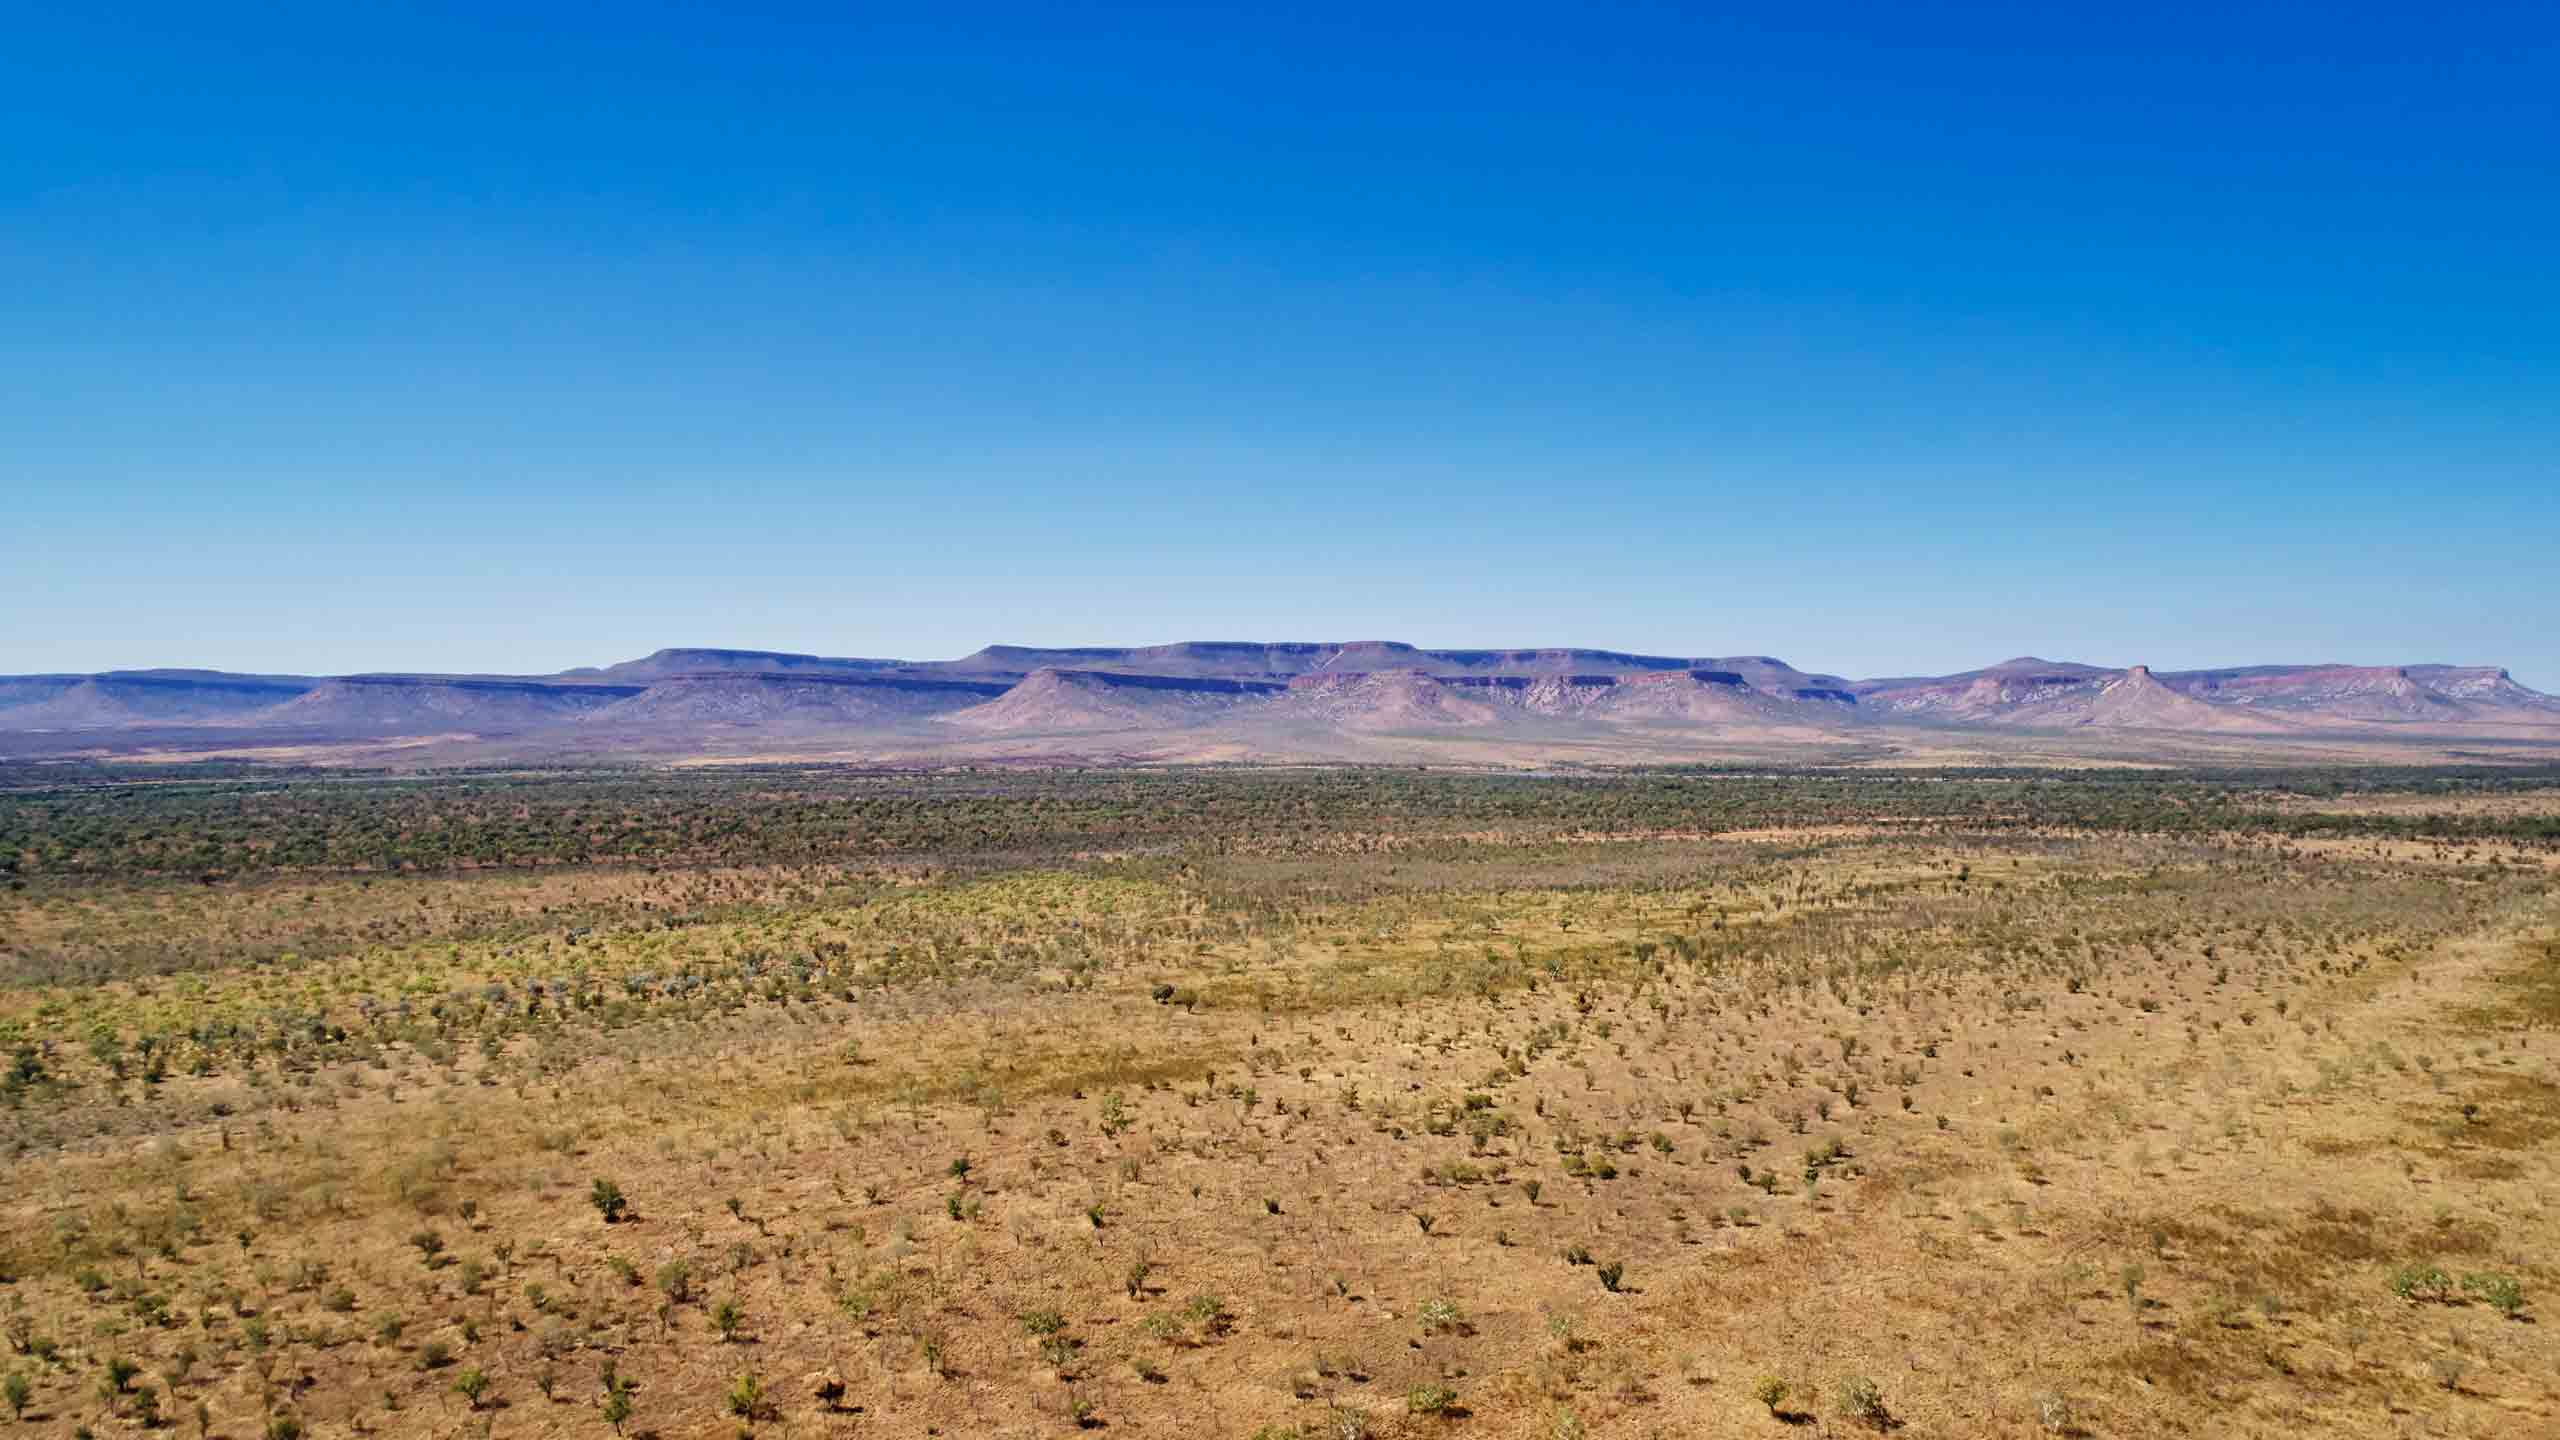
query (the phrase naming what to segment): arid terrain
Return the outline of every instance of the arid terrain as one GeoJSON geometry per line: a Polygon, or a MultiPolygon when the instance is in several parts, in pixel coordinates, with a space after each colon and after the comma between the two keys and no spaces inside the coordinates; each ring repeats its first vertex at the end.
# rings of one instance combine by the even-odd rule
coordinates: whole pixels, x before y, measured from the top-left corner
{"type": "Polygon", "coordinates": [[[2560,759],[2560,702],[2491,665],[2274,665],[2168,672],[2020,658],[1958,675],[1857,680],[1800,670],[1772,656],[1664,656],[1579,648],[1449,650],[1378,641],[1341,643],[1190,642],[1146,647],[1035,648],[997,644],[952,661],[840,658],[735,649],[669,648],[634,661],[545,675],[242,675],[189,669],[0,677],[0,758],[249,761],[423,768],[515,763],[824,761],[875,765],[1032,764],[1415,764],[1528,769],[1708,763],[1910,766],[1989,764],[2465,763],[2560,759]]]}
{"type": "Polygon", "coordinates": [[[2524,770],[1650,772],[1586,778],[1296,769],[900,774],[789,766],[431,776],[18,765],[0,772],[0,1032],[10,1164],[0,1189],[6,1400],[27,1435],[332,1436],[1482,1436],[2513,1436],[2560,1433],[2560,1212],[2560,772],[2524,770]]]}

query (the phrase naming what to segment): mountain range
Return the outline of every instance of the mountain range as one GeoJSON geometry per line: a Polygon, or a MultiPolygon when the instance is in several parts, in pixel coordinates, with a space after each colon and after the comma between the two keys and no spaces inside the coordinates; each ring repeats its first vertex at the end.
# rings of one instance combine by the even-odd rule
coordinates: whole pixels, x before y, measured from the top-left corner
{"type": "Polygon", "coordinates": [[[2547,758],[2560,753],[2560,703],[2491,666],[2317,664],[2158,672],[2024,657],[1954,675],[1858,679],[1801,670],[1770,656],[1662,656],[1593,649],[1424,649],[1394,641],[1336,643],[1189,642],[1145,647],[989,647],[952,661],[839,658],[754,650],[675,648],[617,664],[544,675],[251,675],[197,669],[0,676],[0,754],[27,757],[236,755],[427,763],[604,758],[818,757],[883,763],[1264,761],[1643,762],[1732,758],[1918,760],[1978,755],[2064,759],[2252,755],[2547,758]]]}

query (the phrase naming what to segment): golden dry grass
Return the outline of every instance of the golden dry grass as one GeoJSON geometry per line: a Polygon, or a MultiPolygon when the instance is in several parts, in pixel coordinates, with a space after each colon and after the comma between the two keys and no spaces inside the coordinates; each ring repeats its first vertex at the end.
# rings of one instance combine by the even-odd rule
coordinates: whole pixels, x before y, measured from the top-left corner
{"type": "Polygon", "coordinates": [[[1841,1385],[1865,1376],[1904,1435],[2523,1435],[2560,1429],[2560,1341],[2538,1317],[2553,1271],[2560,913],[2542,866],[2235,840],[1906,838],[1876,827],[1807,826],[1741,838],[1657,834],[1608,846],[1481,837],[1465,852],[1200,857],[942,878],[764,869],[277,881],[210,894],[108,882],[14,895],[3,934],[62,979],[0,994],[0,1012],[46,1073],[9,1110],[5,1306],[33,1435],[140,1430],[141,1388],[179,1434],[606,1435],[604,1367],[632,1382],[628,1434],[1167,1435],[1689,1436],[1860,1432],[1841,1385]],[[2459,1288],[2467,1275],[2510,1277],[2526,1298],[2520,1319],[2459,1288]],[[2443,1299],[2396,1296],[2394,1274],[2414,1265],[2454,1284],[2443,1299]],[[618,1224],[589,1203],[600,1176],[629,1198],[618,1224]]]}

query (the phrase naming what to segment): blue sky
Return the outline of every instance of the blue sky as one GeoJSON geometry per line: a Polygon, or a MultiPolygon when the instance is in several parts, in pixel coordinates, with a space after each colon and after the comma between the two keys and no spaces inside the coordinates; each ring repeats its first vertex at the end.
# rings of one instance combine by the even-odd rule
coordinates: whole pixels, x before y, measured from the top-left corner
{"type": "Polygon", "coordinates": [[[593,5],[19,7],[0,66],[0,672],[192,663],[253,670],[552,669],[689,643],[935,658],[983,644],[1309,637],[1767,653],[1849,675],[1960,669],[2020,653],[2164,667],[2269,660],[2500,662],[2560,690],[2560,18],[2536,6],[1907,4],[1328,7],[593,5]]]}

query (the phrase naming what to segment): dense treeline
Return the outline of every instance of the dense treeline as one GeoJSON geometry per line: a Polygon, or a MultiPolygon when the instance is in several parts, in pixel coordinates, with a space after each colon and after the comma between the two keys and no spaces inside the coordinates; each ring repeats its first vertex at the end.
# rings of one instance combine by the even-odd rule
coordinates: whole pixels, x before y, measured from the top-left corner
{"type": "Polygon", "coordinates": [[[1236,847],[1320,848],[1365,835],[1417,840],[1495,830],[1512,837],[1870,822],[1969,833],[2063,828],[2158,834],[2257,833],[2560,842],[2560,817],[2452,811],[2339,813],[2287,806],[2287,798],[2383,794],[2487,796],[2560,783],[2554,770],[2299,772],[1767,772],[1692,770],[1588,776],[1455,774],[1391,769],[896,773],[798,767],[685,772],[478,773],[429,776],[223,776],[137,784],[122,776],[0,793],[0,873],[242,873],[265,870],[366,870],[634,862],[694,863],[1236,847]]]}

